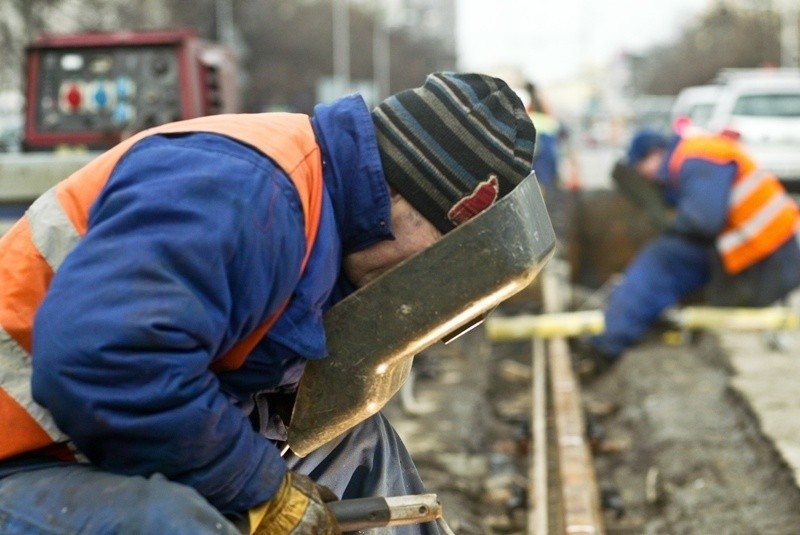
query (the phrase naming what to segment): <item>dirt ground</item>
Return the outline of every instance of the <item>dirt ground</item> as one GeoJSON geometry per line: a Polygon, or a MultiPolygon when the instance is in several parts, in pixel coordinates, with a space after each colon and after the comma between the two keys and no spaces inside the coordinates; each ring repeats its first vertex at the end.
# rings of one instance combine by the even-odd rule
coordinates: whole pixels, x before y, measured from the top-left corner
{"type": "MultiPolygon", "coordinates": [[[[416,360],[414,366],[418,376],[414,385],[414,401],[409,404],[412,414],[403,408],[402,395],[396,395],[384,411],[400,434],[412,455],[429,490],[438,494],[449,526],[459,535],[499,533],[525,533],[527,452],[529,440],[528,417],[530,413],[529,367],[508,357],[514,351],[507,345],[501,350],[491,347],[479,328],[448,345],[438,344],[416,360]]],[[[521,347],[521,360],[529,359],[527,350],[521,347]]]]}
{"type": "Polygon", "coordinates": [[[618,409],[608,416],[596,418],[607,452],[596,454],[596,464],[599,483],[611,498],[617,492],[624,514],[617,519],[619,511],[606,511],[606,526],[610,534],[634,533],[657,534],[800,534],[800,492],[794,484],[789,471],[772,446],[759,432],[755,419],[740,399],[729,388],[729,373],[725,355],[719,348],[713,335],[704,335],[691,346],[672,346],[650,341],[629,352],[612,372],[585,390],[586,403],[611,403],[618,409]]]}
{"type": "MultiPolygon", "coordinates": [[[[800,534],[800,493],[773,447],[759,433],[754,418],[729,388],[726,358],[710,334],[687,346],[670,346],[653,339],[630,351],[609,374],[584,389],[584,401],[591,412],[588,429],[599,445],[595,456],[598,481],[606,501],[605,524],[608,534],[800,534]]],[[[528,343],[491,345],[479,328],[448,346],[436,345],[417,361],[413,400],[404,405],[398,394],[385,410],[410,450],[430,491],[438,494],[450,527],[459,535],[526,533],[527,475],[529,458],[530,352],[528,343]]]]}

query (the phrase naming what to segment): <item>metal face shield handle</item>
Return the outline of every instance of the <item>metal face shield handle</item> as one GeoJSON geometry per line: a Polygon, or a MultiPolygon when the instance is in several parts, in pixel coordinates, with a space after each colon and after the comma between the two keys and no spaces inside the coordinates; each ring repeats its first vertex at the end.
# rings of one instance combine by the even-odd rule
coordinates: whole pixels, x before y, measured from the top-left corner
{"type": "Polygon", "coordinates": [[[496,307],[493,307],[492,309],[482,314],[463,325],[456,330],[450,333],[441,339],[441,342],[445,344],[449,344],[481,325],[496,307]]]}
{"type": "Polygon", "coordinates": [[[536,178],[532,173],[509,194],[483,213],[450,232],[432,246],[405,261],[334,306],[324,317],[329,355],[326,359],[308,362],[300,383],[289,430],[288,444],[294,453],[304,456],[380,410],[406,380],[415,354],[443,339],[450,339],[465,327],[478,325],[481,318],[501,302],[528,286],[552,255],[555,247],[555,236],[536,178]]]}

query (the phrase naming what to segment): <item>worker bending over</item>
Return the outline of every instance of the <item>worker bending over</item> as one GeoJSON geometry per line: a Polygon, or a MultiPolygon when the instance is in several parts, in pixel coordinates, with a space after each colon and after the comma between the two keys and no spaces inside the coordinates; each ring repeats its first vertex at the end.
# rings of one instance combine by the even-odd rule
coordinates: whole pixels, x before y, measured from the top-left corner
{"type": "MultiPolygon", "coordinates": [[[[441,236],[492,205],[530,174],[535,131],[520,100],[502,80],[478,74],[436,73],[420,87],[395,94],[370,111],[358,94],[316,107],[314,116],[282,113],[222,115],[169,124],[141,133],[108,151],[37,199],[0,244],[0,533],[238,533],[233,521],[249,520],[251,532],[275,534],[337,533],[322,484],[340,498],[424,493],[414,462],[389,424],[379,413],[303,459],[284,460],[278,451],[287,434],[278,408],[296,388],[306,362],[327,357],[322,314],[349,293],[437,241],[441,236]]],[[[436,533],[435,524],[397,528],[391,533],[436,533]]]]}
{"type": "Polygon", "coordinates": [[[613,291],[605,309],[605,332],[592,339],[581,355],[580,369],[589,376],[604,371],[644,334],[666,308],[676,304],[682,298],[708,285],[710,303],[719,306],[766,306],[783,297],[800,284],[800,248],[798,244],[798,207],[774,175],[761,169],[731,135],[674,136],[670,139],[651,129],[642,129],[635,134],[627,152],[627,164],[647,180],[654,181],[662,187],[665,201],[674,208],[673,216],[660,236],[644,247],[627,269],[621,282],[613,291]]]}

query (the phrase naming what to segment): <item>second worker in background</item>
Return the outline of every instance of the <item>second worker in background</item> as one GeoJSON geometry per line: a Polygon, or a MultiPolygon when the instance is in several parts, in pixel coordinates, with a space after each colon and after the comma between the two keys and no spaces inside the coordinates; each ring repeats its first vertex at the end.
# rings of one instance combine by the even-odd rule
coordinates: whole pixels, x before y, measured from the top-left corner
{"type": "Polygon", "coordinates": [[[627,164],[645,179],[655,182],[662,188],[665,202],[675,210],[664,231],[637,255],[612,293],[605,309],[605,330],[584,348],[579,370],[590,376],[608,369],[659,317],[663,311],[694,292],[706,288],[710,304],[720,306],[766,306],[784,297],[800,283],[800,248],[797,235],[800,219],[797,205],[774,175],[760,168],[735,139],[728,135],[665,136],[651,129],[642,129],[635,134],[627,152],[627,164]]]}

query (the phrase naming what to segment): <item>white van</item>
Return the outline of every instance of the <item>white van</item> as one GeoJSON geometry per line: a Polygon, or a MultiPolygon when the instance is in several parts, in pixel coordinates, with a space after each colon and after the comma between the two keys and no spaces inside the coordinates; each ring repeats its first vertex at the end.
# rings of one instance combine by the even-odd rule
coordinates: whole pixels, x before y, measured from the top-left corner
{"type": "Polygon", "coordinates": [[[739,135],[741,141],[760,166],[773,172],[793,191],[800,191],[800,73],[779,72],[772,75],[767,73],[751,76],[734,77],[723,86],[718,96],[718,101],[708,124],[709,129],[716,132],[729,131],[739,135]]]}

